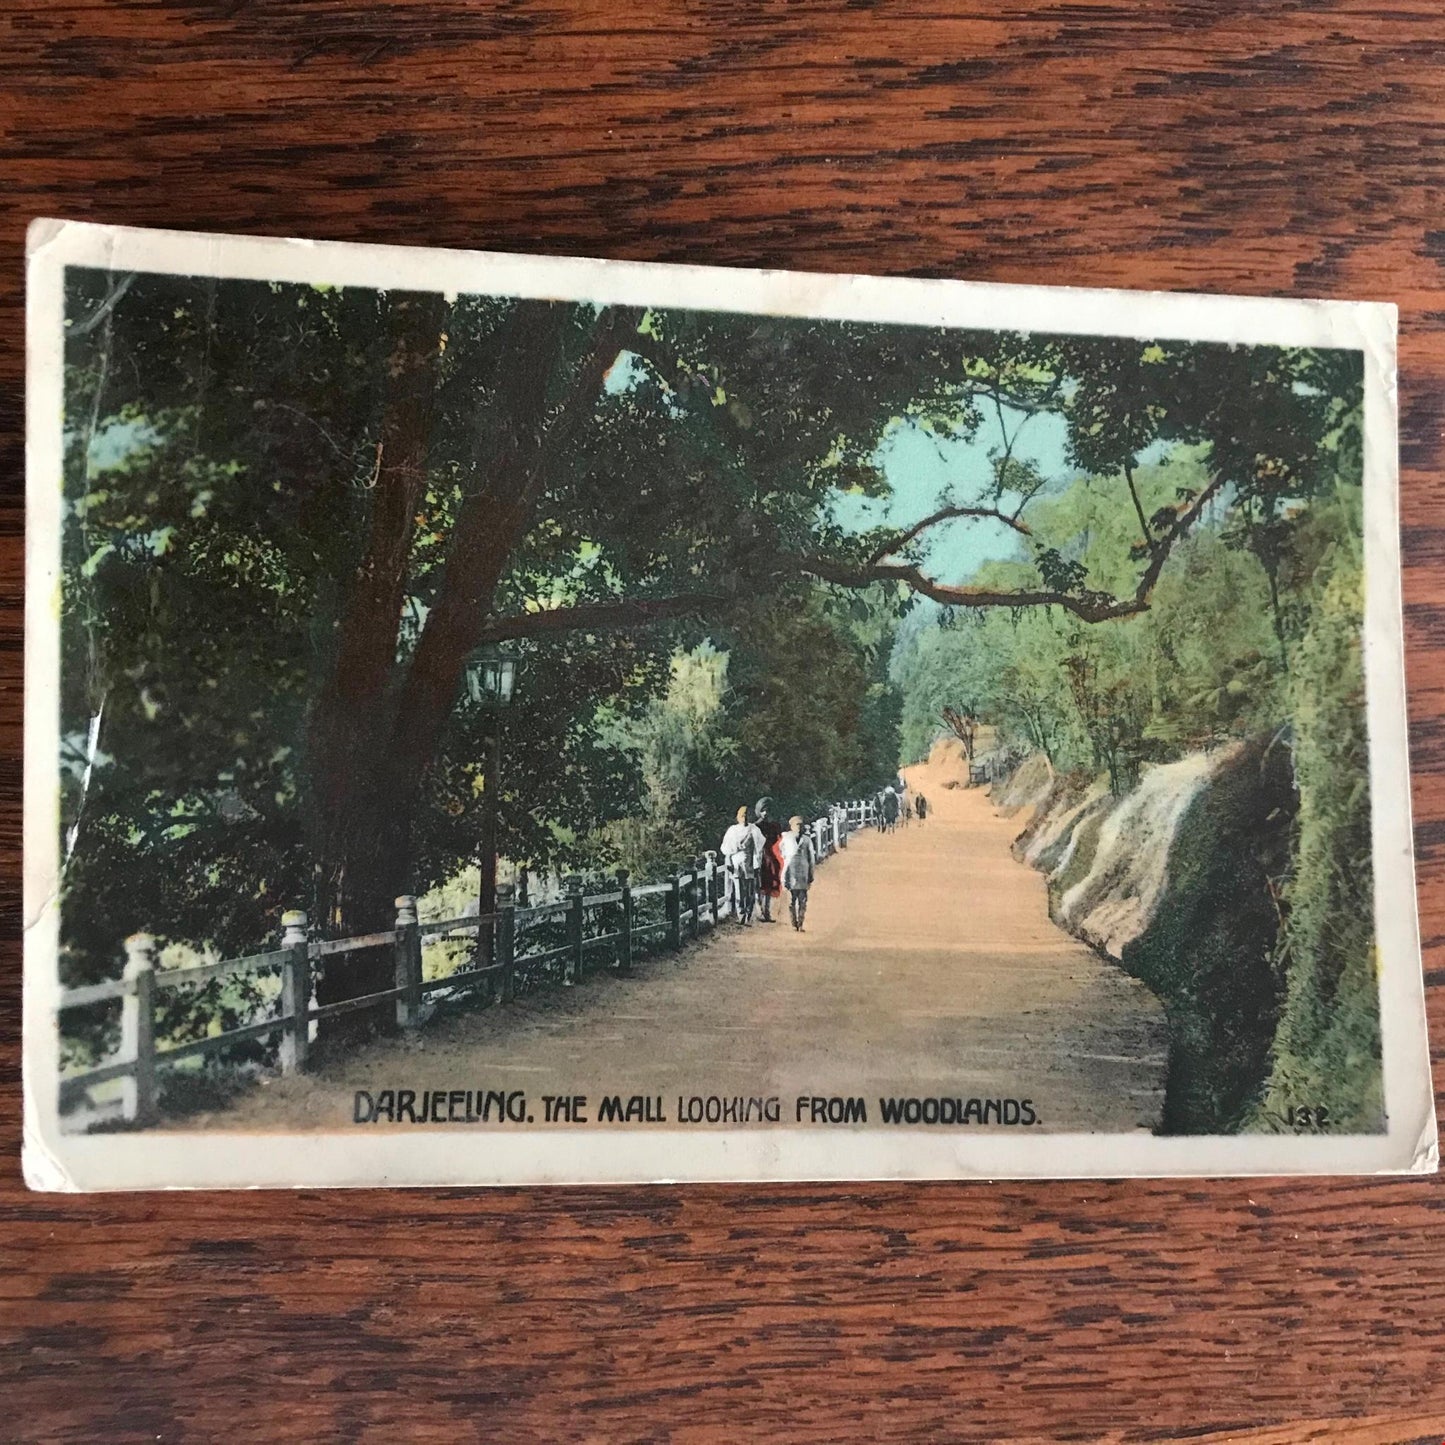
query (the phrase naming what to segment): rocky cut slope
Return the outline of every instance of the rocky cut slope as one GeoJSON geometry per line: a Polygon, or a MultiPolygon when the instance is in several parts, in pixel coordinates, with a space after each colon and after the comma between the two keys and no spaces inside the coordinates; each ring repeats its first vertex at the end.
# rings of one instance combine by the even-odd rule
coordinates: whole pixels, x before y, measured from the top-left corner
{"type": "Polygon", "coordinates": [[[1274,962],[1280,921],[1279,891],[1288,863],[1296,800],[1288,744],[1280,732],[1148,768],[1136,789],[1121,797],[1111,794],[1104,779],[1054,775],[1042,758],[1032,758],[994,791],[995,805],[1006,811],[1032,811],[1014,846],[1015,856],[1046,873],[1054,920],[1147,984],[1164,1003],[1170,1026],[1170,1063],[1164,1122],[1165,1132],[1223,1133],[1238,1128],[1264,1087],[1282,1000],[1282,982],[1274,962]]]}

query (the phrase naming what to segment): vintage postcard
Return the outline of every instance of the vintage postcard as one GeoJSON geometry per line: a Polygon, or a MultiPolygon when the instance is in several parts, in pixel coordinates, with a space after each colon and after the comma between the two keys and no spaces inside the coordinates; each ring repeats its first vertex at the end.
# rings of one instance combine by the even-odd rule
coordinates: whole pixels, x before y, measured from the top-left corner
{"type": "Polygon", "coordinates": [[[1437,1167],[1409,821],[1397,509],[1393,307],[707,269],[172,233],[37,221],[29,242],[25,865],[25,1176],[36,1189],[1386,1172],[1437,1167]]]}

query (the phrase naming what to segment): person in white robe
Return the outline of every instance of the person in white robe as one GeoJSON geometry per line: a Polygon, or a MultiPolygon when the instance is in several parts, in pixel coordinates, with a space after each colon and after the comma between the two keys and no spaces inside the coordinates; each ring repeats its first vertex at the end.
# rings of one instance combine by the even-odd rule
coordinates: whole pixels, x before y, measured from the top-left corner
{"type": "Polygon", "coordinates": [[[738,809],[735,823],[728,828],[723,837],[720,849],[726,871],[727,906],[730,916],[741,925],[750,925],[757,899],[757,874],[764,846],[764,839],[759,829],[748,821],[748,808],[744,806],[738,809]]]}

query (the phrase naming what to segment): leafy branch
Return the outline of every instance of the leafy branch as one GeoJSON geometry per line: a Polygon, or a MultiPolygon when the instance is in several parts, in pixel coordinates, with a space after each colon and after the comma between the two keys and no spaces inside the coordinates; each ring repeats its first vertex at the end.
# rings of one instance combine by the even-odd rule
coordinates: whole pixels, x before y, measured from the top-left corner
{"type": "Polygon", "coordinates": [[[1206,506],[1225,484],[1223,474],[1218,474],[1181,510],[1155,514],[1171,518],[1155,536],[1150,562],[1139,578],[1134,593],[1124,596],[1083,588],[1083,570],[1049,549],[1038,556],[1043,588],[1002,589],[975,585],[949,585],[930,577],[917,564],[869,558],[860,565],[819,557],[800,559],[799,566],[805,574],[843,587],[864,588],[879,582],[897,582],[926,597],[948,606],[1015,608],[1058,605],[1087,622],[1118,620],[1148,611],[1150,597],[1174,545],[1190,530],[1206,506]]]}

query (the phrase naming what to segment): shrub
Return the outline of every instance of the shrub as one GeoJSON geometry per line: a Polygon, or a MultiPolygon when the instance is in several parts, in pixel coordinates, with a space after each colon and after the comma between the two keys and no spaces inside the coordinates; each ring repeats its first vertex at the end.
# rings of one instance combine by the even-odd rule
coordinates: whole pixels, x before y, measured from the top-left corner
{"type": "Polygon", "coordinates": [[[1289,1106],[1326,1107],[1331,1126],[1354,1131],[1383,1129],[1379,999],[1375,949],[1368,762],[1362,643],[1363,582],[1357,541],[1346,537],[1335,545],[1321,570],[1327,575],[1303,639],[1294,651],[1288,687],[1294,724],[1293,757],[1299,801],[1293,874],[1284,889],[1287,918],[1276,957],[1286,996],[1272,1054],[1272,1067],[1255,1127],[1279,1127],[1289,1106]]]}

